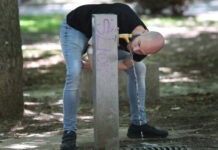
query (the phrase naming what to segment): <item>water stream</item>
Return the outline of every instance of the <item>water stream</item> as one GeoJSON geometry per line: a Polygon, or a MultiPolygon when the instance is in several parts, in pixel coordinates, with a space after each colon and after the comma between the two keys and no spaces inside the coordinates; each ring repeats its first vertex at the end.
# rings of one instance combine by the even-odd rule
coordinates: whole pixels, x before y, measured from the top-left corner
{"type": "MultiPolygon", "coordinates": [[[[136,90],[137,103],[138,107],[139,117],[138,115],[139,123],[140,127],[142,124],[142,119],[140,113],[141,115],[140,107],[140,103],[139,92],[138,79],[136,74],[136,70],[133,58],[133,54],[132,51],[130,51],[131,61],[133,65],[133,69],[135,78],[136,90]]],[[[141,130],[141,138],[143,138],[143,133],[141,130]]]]}

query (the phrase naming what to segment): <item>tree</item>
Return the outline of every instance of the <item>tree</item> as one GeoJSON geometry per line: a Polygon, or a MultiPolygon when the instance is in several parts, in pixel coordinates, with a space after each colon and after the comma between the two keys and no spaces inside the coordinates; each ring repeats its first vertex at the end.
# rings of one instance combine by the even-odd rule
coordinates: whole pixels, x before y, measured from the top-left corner
{"type": "Polygon", "coordinates": [[[22,82],[22,76],[23,60],[21,46],[21,40],[19,20],[18,9],[18,0],[0,0],[0,119],[5,119],[18,118],[22,117],[24,108],[22,82]]]}

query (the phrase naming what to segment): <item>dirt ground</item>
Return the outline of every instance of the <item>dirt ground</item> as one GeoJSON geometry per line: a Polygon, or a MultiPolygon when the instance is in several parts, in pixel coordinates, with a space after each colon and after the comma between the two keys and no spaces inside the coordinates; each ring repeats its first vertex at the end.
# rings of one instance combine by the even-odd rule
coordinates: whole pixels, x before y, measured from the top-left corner
{"type": "MultiPolygon", "coordinates": [[[[195,29],[190,29],[186,34],[180,34],[170,35],[166,37],[166,44],[163,50],[158,54],[148,57],[148,61],[154,61],[160,63],[160,83],[161,97],[159,102],[146,101],[146,111],[149,124],[155,125],[157,127],[169,130],[170,136],[165,139],[147,139],[136,141],[135,140],[121,141],[125,144],[145,142],[176,144],[184,145],[195,150],[218,150],[218,144],[218,68],[217,70],[218,62],[218,32],[204,31],[195,36],[183,36],[195,29]]],[[[3,139],[17,137],[35,133],[41,133],[51,131],[61,131],[62,127],[62,94],[65,78],[65,66],[60,49],[55,50],[45,50],[41,51],[33,50],[24,52],[24,92],[25,110],[23,119],[20,121],[5,121],[0,126],[0,141],[3,139]]],[[[78,114],[78,129],[93,128],[93,110],[92,103],[88,104],[81,101],[78,114]]],[[[24,44],[37,44],[37,42],[58,42],[57,34],[51,35],[46,33],[42,33],[31,39],[29,35],[23,35],[23,40],[24,44]]],[[[129,124],[129,105],[128,101],[120,101],[120,127],[127,127],[129,124]]]]}

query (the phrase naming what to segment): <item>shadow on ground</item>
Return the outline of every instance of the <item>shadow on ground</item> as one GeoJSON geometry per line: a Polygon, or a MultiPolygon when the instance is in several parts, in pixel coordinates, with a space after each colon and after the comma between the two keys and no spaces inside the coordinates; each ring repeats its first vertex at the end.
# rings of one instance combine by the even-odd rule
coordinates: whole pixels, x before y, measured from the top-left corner
{"type": "MultiPolygon", "coordinates": [[[[147,100],[146,104],[147,116],[149,123],[161,128],[166,129],[170,132],[170,136],[165,139],[146,139],[137,141],[127,139],[121,141],[124,145],[133,144],[139,144],[144,142],[159,143],[182,144],[197,150],[218,149],[218,108],[218,88],[217,84],[218,78],[217,73],[218,57],[217,44],[218,33],[204,32],[197,36],[189,38],[179,35],[173,35],[167,38],[165,48],[158,54],[147,58],[150,61],[156,61],[160,63],[161,98],[158,104],[147,100]]],[[[23,136],[27,136],[31,134],[42,134],[46,132],[58,131],[61,135],[63,114],[62,111],[62,91],[64,86],[65,76],[65,66],[60,49],[54,52],[46,50],[31,58],[32,55],[24,56],[24,64],[40,62],[40,65],[26,65],[23,72],[25,110],[23,119],[20,121],[6,121],[0,124],[0,141],[4,139],[18,138],[23,136]],[[54,59],[59,59],[54,63],[47,63],[54,59]]],[[[93,111],[92,102],[89,103],[81,101],[78,114],[78,129],[85,129],[93,128],[93,111]]],[[[120,127],[128,127],[130,114],[129,113],[129,103],[126,101],[120,101],[120,127]]],[[[81,149],[92,149],[85,147],[81,146],[81,149]]]]}

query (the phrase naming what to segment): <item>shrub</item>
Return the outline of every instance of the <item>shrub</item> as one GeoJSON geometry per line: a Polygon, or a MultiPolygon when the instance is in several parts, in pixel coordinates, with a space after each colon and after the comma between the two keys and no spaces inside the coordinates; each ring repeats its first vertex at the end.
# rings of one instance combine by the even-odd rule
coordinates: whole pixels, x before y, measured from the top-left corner
{"type": "Polygon", "coordinates": [[[173,15],[178,16],[182,16],[184,11],[187,7],[187,3],[192,1],[194,0],[125,0],[125,2],[137,2],[143,9],[147,9],[150,10],[151,14],[161,14],[163,9],[168,8],[171,10],[172,14],[173,15]]]}

